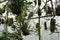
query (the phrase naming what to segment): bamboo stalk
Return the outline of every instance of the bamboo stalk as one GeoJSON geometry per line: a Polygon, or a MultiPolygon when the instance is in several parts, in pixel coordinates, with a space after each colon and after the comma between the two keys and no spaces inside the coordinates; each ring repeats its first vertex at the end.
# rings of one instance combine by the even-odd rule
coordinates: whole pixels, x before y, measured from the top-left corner
{"type": "MultiPolygon", "coordinates": [[[[39,18],[39,40],[41,40],[41,32],[40,32],[41,30],[40,30],[40,18],[39,18]]],[[[40,16],[39,16],[40,17],[40,16]]]]}
{"type": "Polygon", "coordinates": [[[50,17],[55,16],[53,15],[46,15],[46,16],[34,17],[35,18],[25,19],[26,20],[35,19],[39,18],[50,17]]]}
{"type": "MultiPolygon", "coordinates": [[[[8,35],[7,36],[8,32],[7,28],[8,26],[7,27],[8,19],[8,8],[7,10],[6,17],[7,23],[6,21],[6,26],[5,30],[6,34],[6,39],[8,35]]],[[[7,4],[6,5],[9,3],[7,1],[7,4]]],[[[4,6],[6,7],[8,6],[4,6]]]]}
{"type": "Polygon", "coordinates": [[[53,1],[51,0],[52,11],[54,16],[52,17],[56,17],[55,16],[53,5],[53,1]]]}

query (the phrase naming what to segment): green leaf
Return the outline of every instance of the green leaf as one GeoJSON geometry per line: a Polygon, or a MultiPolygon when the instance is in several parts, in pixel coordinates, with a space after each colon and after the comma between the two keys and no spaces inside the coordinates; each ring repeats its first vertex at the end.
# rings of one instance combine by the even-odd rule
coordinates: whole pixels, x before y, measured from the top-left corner
{"type": "Polygon", "coordinates": [[[6,20],[7,25],[10,26],[13,24],[13,18],[10,18],[6,20]]]}
{"type": "Polygon", "coordinates": [[[46,22],[44,22],[44,26],[45,30],[47,30],[47,26],[46,22]]]}
{"type": "Polygon", "coordinates": [[[50,29],[51,33],[54,33],[56,29],[56,27],[55,22],[56,24],[55,19],[52,18],[50,22],[50,29]]]}
{"type": "Polygon", "coordinates": [[[26,36],[30,34],[29,31],[28,27],[28,23],[27,22],[23,22],[25,23],[22,23],[22,28],[21,26],[22,33],[25,37],[26,36]]]}
{"type": "Polygon", "coordinates": [[[23,17],[21,16],[16,16],[16,21],[19,23],[23,21],[23,17]]]}
{"type": "Polygon", "coordinates": [[[28,18],[29,20],[32,16],[33,18],[33,12],[30,12],[29,16],[28,14],[28,18]]]}
{"type": "MultiPolygon", "coordinates": [[[[39,23],[36,23],[36,32],[38,36],[39,34],[39,28],[40,26],[39,23]]],[[[42,28],[40,28],[40,29],[41,29],[42,28]]]]}

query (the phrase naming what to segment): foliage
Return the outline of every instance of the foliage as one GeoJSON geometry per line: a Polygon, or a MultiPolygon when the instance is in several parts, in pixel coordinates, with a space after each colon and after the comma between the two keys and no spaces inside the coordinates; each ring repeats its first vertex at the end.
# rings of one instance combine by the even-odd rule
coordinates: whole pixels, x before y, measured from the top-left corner
{"type": "Polygon", "coordinates": [[[10,26],[13,24],[13,18],[10,18],[6,20],[7,25],[10,26]]]}
{"type": "Polygon", "coordinates": [[[28,14],[28,18],[29,20],[32,16],[33,18],[33,12],[30,12],[29,16],[28,14]]]}
{"type": "MultiPolygon", "coordinates": [[[[39,34],[39,30],[40,24],[38,23],[36,23],[36,30],[38,36],[39,34]]],[[[41,29],[41,28],[40,27],[40,29],[41,29]]]]}
{"type": "Polygon", "coordinates": [[[21,31],[22,29],[22,33],[25,37],[26,36],[30,34],[28,28],[28,23],[27,22],[23,22],[22,24],[21,31]]]}
{"type": "Polygon", "coordinates": [[[29,2],[27,3],[27,1],[25,0],[12,0],[14,1],[10,0],[11,5],[10,3],[9,8],[12,10],[13,14],[20,15],[21,15],[21,14],[23,10],[24,9],[26,9],[24,7],[26,6],[27,7],[25,4],[31,4],[33,2],[29,2]]]}
{"type": "Polygon", "coordinates": [[[5,31],[4,33],[3,31],[2,36],[0,36],[0,40],[7,40],[9,39],[5,36],[7,35],[5,31]]]}
{"type": "Polygon", "coordinates": [[[56,10],[57,11],[55,11],[57,16],[60,16],[60,5],[57,5],[56,10]]]}
{"type": "Polygon", "coordinates": [[[5,9],[0,8],[0,14],[4,13],[5,11],[5,9]]]}
{"type": "MultiPolygon", "coordinates": [[[[24,40],[22,39],[22,35],[21,34],[23,34],[25,36],[29,35],[30,33],[28,28],[29,27],[29,21],[25,21],[31,19],[34,16],[34,12],[29,12],[29,16],[27,12],[28,12],[29,5],[32,4],[32,2],[27,2],[27,0],[8,0],[7,4],[3,7],[3,9],[2,8],[0,8],[0,14],[4,13],[5,11],[7,11],[6,15],[7,14],[6,16],[7,18],[4,20],[4,19],[0,18],[0,23],[4,24],[5,22],[6,26],[11,26],[14,29],[14,31],[17,30],[17,32],[15,34],[14,33],[12,33],[11,34],[6,31],[6,32],[3,32],[3,36],[0,37],[0,40],[8,40],[12,38],[13,40],[24,40]],[[8,13],[9,11],[8,10],[10,10],[10,12],[12,12],[13,14],[16,14],[16,16],[15,16],[15,22],[16,22],[16,25],[14,25],[14,21],[13,21],[13,18],[8,18],[8,13]],[[7,10],[4,10],[7,9],[7,10]],[[6,8],[6,7],[8,7],[6,8]],[[26,18],[27,17],[27,19],[26,18]],[[5,20],[7,20],[5,21],[5,20]],[[16,26],[16,25],[18,25],[16,26]],[[8,37],[10,37],[8,38],[8,37]],[[7,32],[7,33],[6,32],[7,32]],[[8,34],[7,33],[8,33],[8,34]],[[2,39],[3,38],[3,39],[2,39]]],[[[45,3],[45,6],[42,9],[39,8],[41,7],[41,3],[43,2],[41,0],[38,0],[38,9],[36,9],[37,10],[38,16],[41,16],[42,12],[43,9],[46,12],[46,15],[44,17],[46,16],[47,17],[46,15],[52,15],[53,12],[53,9],[52,9],[53,8],[47,5],[49,1],[52,1],[52,0],[48,0],[48,2],[46,2],[46,3],[44,2],[45,3]]],[[[51,33],[54,33],[56,29],[56,26],[55,23],[56,23],[55,19],[53,18],[51,19],[51,21],[50,21],[50,31],[51,33]]],[[[40,23],[38,23],[36,24],[36,32],[38,36],[40,33],[39,33],[41,28],[40,28],[40,23]]],[[[59,6],[56,8],[56,14],[57,16],[60,15],[59,13],[60,11],[59,11],[59,6]]],[[[45,28],[45,30],[47,30],[47,25],[46,22],[44,22],[44,28],[45,28]]],[[[36,0],[34,1],[35,2],[35,7],[37,3],[36,0]]],[[[37,17],[38,19],[41,19],[37,17]]],[[[41,21],[39,20],[39,21],[41,21]]],[[[47,0],[46,0],[47,1],[47,0]]],[[[34,18],[33,18],[34,19],[34,18]]],[[[7,27],[6,27],[7,28],[7,27]]]]}
{"type": "Polygon", "coordinates": [[[51,33],[54,33],[56,29],[56,27],[55,22],[56,24],[55,19],[52,18],[50,22],[50,29],[51,33]]]}
{"type": "Polygon", "coordinates": [[[47,6],[44,6],[44,9],[46,13],[46,15],[52,15],[52,12],[51,7],[47,6]]]}

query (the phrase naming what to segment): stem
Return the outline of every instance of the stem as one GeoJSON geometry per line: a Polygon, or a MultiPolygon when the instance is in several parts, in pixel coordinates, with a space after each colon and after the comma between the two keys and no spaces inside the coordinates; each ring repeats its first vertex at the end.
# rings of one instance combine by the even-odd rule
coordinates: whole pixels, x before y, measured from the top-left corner
{"type": "MultiPolygon", "coordinates": [[[[39,40],[41,40],[41,33],[40,33],[40,18],[39,18],[39,40]]],[[[40,17],[40,16],[39,16],[40,17]]]]}
{"type": "Polygon", "coordinates": [[[50,17],[55,16],[53,15],[46,15],[46,16],[34,17],[35,18],[25,19],[26,20],[35,19],[39,18],[50,17]]]}
{"type": "MultiPolygon", "coordinates": [[[[8,19],[8,10],[7,8],[6,18],[7,22],[6,23],[6,29],[5,27],[6,31],[5,30],[6,34],[6,39],[7,37],[8,32],[7,29],[8,25],[7,27],[8,19]]],[[[7,4],[4,6],[7,7],[8,3],[7,1],[7,4]]]]}
{"type": "Polygon", "coordinates": [[[53,5],[53,4],[52,0],[51,1],[52,11],[55,18],[54,10],[53,5]]]}

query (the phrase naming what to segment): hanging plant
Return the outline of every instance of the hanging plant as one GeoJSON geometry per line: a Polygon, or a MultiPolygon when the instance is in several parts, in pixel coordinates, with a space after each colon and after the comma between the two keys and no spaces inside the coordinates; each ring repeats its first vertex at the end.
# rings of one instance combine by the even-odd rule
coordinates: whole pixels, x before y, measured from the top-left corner
{"type": "Polygon", "coordinates": [[[22,32],[23,35],[26,36],[30,34],[27,28],[28,26],[28,24],[26,23],[24,23],[21,28],[22,32]]]}
{"type": "Polygon", "coordinates": [[[7,25],[10,26],[13,24],[13,18],[10,18],[6,20],[7,25]]]}
{"type": "Polygon", "coordinates": [[[56,27],[55,22],[56,24],[55,19],[52,18],[50,22],[50,29],[51,33],[54,33],[56,29],[56,27]]]}
{"type": "Polygon", "coordinates": [[[47,30],[47,25],[45,21],[44,24],[44,29],[47,30]]]}
{"type": "Polygon", "coordinates": [[[39,7],[38,10],[38,16],[41,16],[41,11],[39,7]]]}

